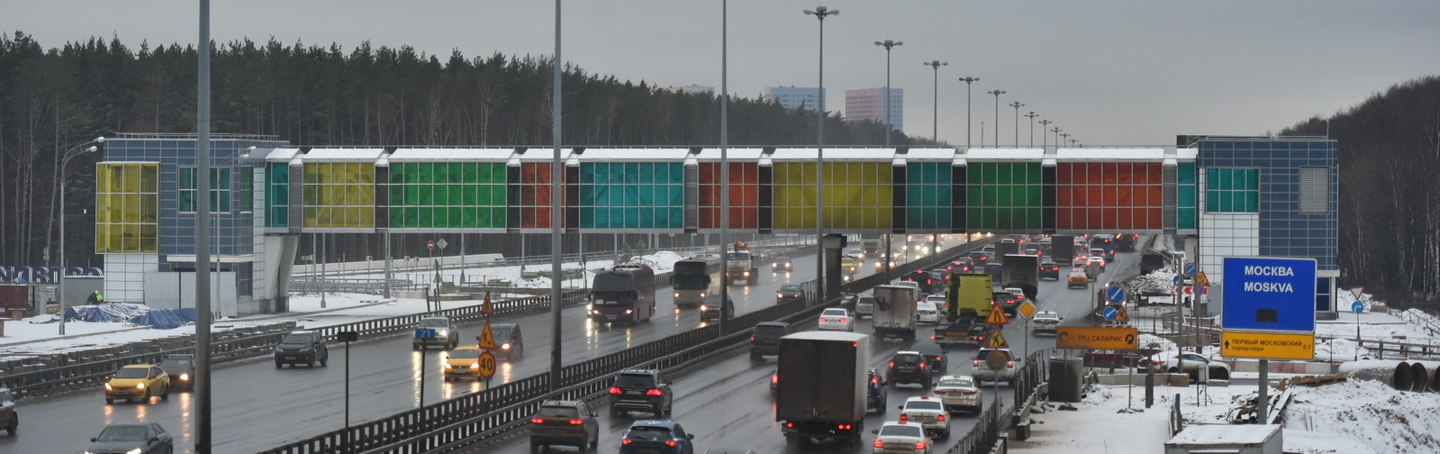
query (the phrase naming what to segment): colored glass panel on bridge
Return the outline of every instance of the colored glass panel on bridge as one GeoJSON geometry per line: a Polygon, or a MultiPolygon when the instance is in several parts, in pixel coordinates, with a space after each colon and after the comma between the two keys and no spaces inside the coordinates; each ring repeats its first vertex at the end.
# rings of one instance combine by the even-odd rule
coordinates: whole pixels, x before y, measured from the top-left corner
{"type": "Polygon", "coordinates": [[[502,163],[468,162],[406,162],[392,164],[389,173],[389,219],[391,228],[464,228],[505,229],[506,223],[507,191],[506,166],[502,163]]]}
{"type": "Polygon", "coordinates": [[[289,184],[290,166],[286,163],[267,163],[266,168],[266,207],[265,226],[273,228],[284,228],[289,226],[289,184]]]}
{"type": "Polygon", "coordinates": [[[774,164],[774,214],[773,229],[778,230],[812,230],[816,227],[815,212],[817,188],[823,192],[825,207],[823,213],[825,229],[838,230],[889,229],[892,224],[892,196],[893,190],[891,164],[887,162],[855,162],[825,163],[824,185],[816,183],[816,163],[782,162],[774,164]]]}
{"type": "MultiPolygon", "coordinates": [[[[544,162],[528,162],[520,164],[520,180],[518,186],[520,193],[519,207],[521,228],[533,229],[538,228],[551,228],[552,212],[551,208],[552,196],[552,163],[544,162]]],[[[564,186],[562,182],[561,188],[563,201],[563,194],[564,186]]],[[[563,210],[561,223],[563,224],[563,210]]]]}
{"type": "Polygon", "coordinates": [[[949,229],[952,224],[952,163],[923,162],[906,164],[906,229],[949,229]]]}
{"type": "Polygon", "coordinates": [[[97,165],[96,198],[96,253],[156,253],[158,248],[159,184],[159,163],[102,163],[97,165]]]}
{"type": "Polygon", "coordinates": [[[1205,184],[1206,192],[1206,212],[1226,212],[1259,213],[1259,192],[1258,169],[1216,168],[1207,168],[1205,184]]]}
{"type": "Polygon", "coordinates": [[[684,218],[684,163],[632,162],[596,163],[584,163],[580,164],[579,199],[580,227],[588,229],[682,229],[684,218]]]}
{"type": "Polygon", "coordinates": [[[1112,162],[1063,162],[1057,164],[1056,191],[1057,196],[1056,227],[1062,230],[1157,230],[1162,229],[1163,201],[1162,163],[1112,162]]]}
{"type": "Polygon", "coordinates": [[[308,162],[303,167],[303,178],[304,226],[315,228],[374,228],[375,215],[375,169],[373,163],[351,162],[308,162]]]}
{"type": "Polygon", "coordinates": [[[1180,162],[1177,168],[1177,229],[1197,229],[1197,214],[1198,200],[1197,183],[1198,179],[1197,174],[1198,165],[1192,162],[1180,162]]]}
{"type": "MultiPolygon", "coordinates": [[[[759,165],[754,162],[729,162],[729,218],[730,228],[753,229],[758,228],[759,183],[759,165]]],[[[720,211],[722,204],[722,193],[721,164],[716,162],[701,162],[698,168],[699,198],[698,207],[699,229],[720,229],[720,211]]]]}
{"type": "Polygon", "coordinates": [[[966,228],[973,231],[1006,230],[1038,231],[1042,228],[1043,200],[1041,163],[970,163],[967,170],[966,228]]]}

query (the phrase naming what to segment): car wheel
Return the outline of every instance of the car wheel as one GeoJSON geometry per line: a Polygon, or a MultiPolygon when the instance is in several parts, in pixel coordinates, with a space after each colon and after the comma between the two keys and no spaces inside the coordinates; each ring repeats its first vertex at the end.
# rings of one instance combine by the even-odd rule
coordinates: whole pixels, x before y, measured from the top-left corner
{"type": "Polygon", "coordinates": [[[322,367],[328,367],[328,350],[321,358],[320,363],[322,367]]]}
{"type": "Polygon", "coordinates": [[[140,399],[140,401],[149,403],[148,402],[152,395],[150,389],[147,388],[142,399],[140,399]]]}
{"type": "Polygon", "coordinates": [[[532,440],[531,442],[530,440],[530,452],[536,452],[540,450],[541,445],[540,445],[536,442],[532,440]]]}
{"type": "Polygon", "coordinates": [[[312,356],[311,357],[307,359],[305,363],[308,369],[309,368],[313,368],[315,364],[315,358],[316,357],[312,356]]]}
{"type": "Polygon", "coordinates": [[[170,392],[170,386],[167,384],[163,389],[161,394],[160,396],[161,400],[166,401],[168,401],[168,399],[170,392]]]}
{"type": "Polygon", "coordinates": [[[108,404],[112,404],[114,403],[114,399],[110,398],[105,398],[106,403],[108,404]]]}
{"type": "Polygon", "coordinates": [[[17,435],[18,425],[18,415],[15,415],[6,430],[9,436],[13,436],[17,435]]]}

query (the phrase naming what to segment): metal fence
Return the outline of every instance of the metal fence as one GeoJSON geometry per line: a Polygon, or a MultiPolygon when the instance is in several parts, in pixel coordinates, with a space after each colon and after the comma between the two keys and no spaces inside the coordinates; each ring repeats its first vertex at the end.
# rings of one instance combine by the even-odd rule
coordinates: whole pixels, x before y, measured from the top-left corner
{"type": "Polygon", "coordinates": [[[1011,407],[1003,409],[1001,405],[992,405],[980,414],[975,426],[969,432],[947,451],[947,454],[976,454],[992,452],[999,442],[1000,434],[1011,427],[1027,431],[1021,439],[1028,437],[1028,429],[1029,407],[1045,388],[1047,363],[1043,360],[1051,354],[1052,349],[1045,349],[1029,354],[1012,384],[1012,389],[1014,400],[1011,407]]]}

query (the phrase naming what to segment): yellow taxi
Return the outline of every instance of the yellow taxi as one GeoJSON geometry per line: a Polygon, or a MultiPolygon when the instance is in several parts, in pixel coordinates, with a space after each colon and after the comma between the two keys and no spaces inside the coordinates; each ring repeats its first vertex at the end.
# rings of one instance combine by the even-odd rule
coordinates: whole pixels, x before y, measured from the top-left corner
{"type": "Polygon", "coordinates": [[[851,256],[841,256],[841,267],[852,272],[858,267],[858,262],[856,258],[851,256]]]}
{"type": "Polygon", "coordinates": [[[118,370],[104,385],[106,404],[113,404],[116,399],[129,399],[147,401],[153,396],[159,396],[163,400],[168,400],[168,395],[170,391],[170,378],[158,365],[141,364],[139,365],[127,365],[118,370]]]}
{"type": "Polygon", "coordinates": [[[457,347],[448,353],[443,363],[443,376],[444,380],[467,378],[477,379],[481,378],[479,360],[482,351],[475,345],[457,347]]]}
{"type": "Polygon", "coordinates": [[[1067,278],[1067,288],[1076,288],[1074,287],[1084,288],[1088,286],[1089,280],[1087,275],[1084,269],[1076,268],[1071,271],[1067,278]]]}

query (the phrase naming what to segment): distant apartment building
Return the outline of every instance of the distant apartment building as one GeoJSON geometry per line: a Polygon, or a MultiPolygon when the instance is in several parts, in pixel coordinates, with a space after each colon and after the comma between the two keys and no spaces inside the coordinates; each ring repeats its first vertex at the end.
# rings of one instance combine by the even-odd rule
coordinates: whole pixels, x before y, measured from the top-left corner
{"type": "Polygon", "coordinates": [[[663,90],[679,93],[694,94],[713,94],[717,90],[712,86],[701,86],[691,84],[693,85],[665,87],[663,90]]]}
{"type": "Polygon", "coordinates": [[[819,100],[824,91],[813,87],[795,87],[766,87],[763,94],[764,101],[777,103],[789,109],[801,109],[813,111],[818,111],[819,100]]]}
{"type": "MultiPolygon", "coordinates": [[[[845,94],[845,116],[848,121],[860,121],[871,120],[882,124],[886,123],[884,106],[884,88],[873,88],[871,89],[847,90],[845,94]]],[[[903,89],[891,88],[889,100],[890,117],[889,121],[894,130],[904,130],[903,101],[903,89]]]]}

